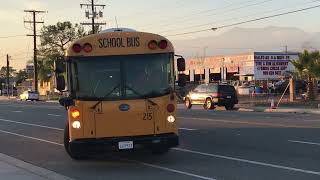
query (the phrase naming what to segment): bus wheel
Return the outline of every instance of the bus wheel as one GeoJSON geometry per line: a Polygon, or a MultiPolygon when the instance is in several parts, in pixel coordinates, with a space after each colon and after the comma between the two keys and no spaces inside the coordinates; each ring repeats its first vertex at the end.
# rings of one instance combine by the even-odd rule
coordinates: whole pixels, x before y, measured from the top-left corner
{"type": "Polygon", "coordinates": [[[168,153],[170,149],[166,147],[161,147],[163,148],[157,147],[159,148],[152,148],[152,154],[157,155],[162,155],[168,153]]]}
{"type": "Polygon", "coordinates": [[[189,98],[186,98],[185,101],[185,105],[187,109],[191,109],[192,107],[192,106],[191,102],[189,98]]]}
{"type": "Polygon", "coordinates": [[[75,160],[80,160],[84,158],[82,157],[81,156],[76,154],[73,152],[71,152],[70,147],[69,139],[70,141],[69,134],[69,124],[67,124],[65,129],[64,132],[64,146],[67,153],[71,158],[75,160]]]}

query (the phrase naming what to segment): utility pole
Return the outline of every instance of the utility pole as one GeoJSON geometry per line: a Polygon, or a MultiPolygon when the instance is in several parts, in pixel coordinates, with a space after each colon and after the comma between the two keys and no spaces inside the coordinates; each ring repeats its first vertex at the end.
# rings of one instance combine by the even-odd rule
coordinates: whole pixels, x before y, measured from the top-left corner
{"type": "Polygon", "coordinates": [[[9,98],[9,87],[10,81],[9,74],[10,76],[9,69],[10,71],[9,64],[9,58],[10,58],[8,54],[7,55],[7,66],[6,79],[7,91],[7,95],[9,98]]]}
{"type": "Polygon", "coordinates": [[[37,36],[40,36],[38,35],[37,34],[37,30],[36,25],[38,24],[42,24],[45,22],[41,21],[37,21],[36,18],[36,14],[41,13],[46,13],[46,11],[27,10],[26,10],[23,11],[27,13],[32,13],[33,17],[33,21],[24,21],[24,23],[34,24],[33,25],[33,34],[31,35],[30,34],[26,36],[32,36],[33,36],[34,44],[34,90],[37,91],[38,91],[38,74],[37,57],[37,36]]]}
{"type": "Polygon", "coordinates": [[[288,47],[289,46],[285,45],[285,52],[287,55],[288,51],[288,47]]]}
{"type": "Polygon", "coordinates": [[[95,0],[91,0],[91,3],[89,4],[80,4],[81,9],[84,5],[87,9],[85,12],[85,16],[89,19],[91,18],[92,23],[85,22],[80,24],[83,25],[90,25],[92,28],[92,34],[95,34],[99,28],[99,26],[102,25],[106,25],[106,23],[99,23],[95,22],[95,19],[102,18],[103,18],[103,13],[100,9],[99,12],[97,12],[96,7],[99,7],[103,9],[107,5],[99,4],[95,4],[95,0]],[[96,28],[97,26],[98,28],[96,28]]]}

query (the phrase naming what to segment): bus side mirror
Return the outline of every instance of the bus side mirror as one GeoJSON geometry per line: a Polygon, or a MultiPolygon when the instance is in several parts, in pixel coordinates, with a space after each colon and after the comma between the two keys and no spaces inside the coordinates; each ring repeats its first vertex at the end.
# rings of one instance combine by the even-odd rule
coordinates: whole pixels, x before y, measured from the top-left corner
{"type": "Polygon", "coordinates": [[[181,57],[182,58],[178,58],[177,61],[177,70],[180,71],[185,71],[185,59],[181,57]]]}
{"type": "Polygon", "coordinates": [[[186,85],[186,75],[184,74],[179,74],[178,77],[178,86],[183,87],[187,86],[186,85]]]}
{"type": "Polygon", "coordinates": [[[60,73],[64,73],[65,71],[65,63],[64,58],[63,56],[59,56],[54,62],[54,72],[55,72],[59,74],[60,73]]]}
{"type": "Polygon", "coordinates": [[[68,97],[63,97],[59,99],[59,101],[60,105],[66,107],[67,108],[75,104],[74,103],[74,102],[72,98],[68,97]]]}
{"type": "Polygon", "coordinates": [[[60,75],[56,76],[56,88],[57,90],[62,91],[65,89],[65,80],[63,75],[60,75]]]}

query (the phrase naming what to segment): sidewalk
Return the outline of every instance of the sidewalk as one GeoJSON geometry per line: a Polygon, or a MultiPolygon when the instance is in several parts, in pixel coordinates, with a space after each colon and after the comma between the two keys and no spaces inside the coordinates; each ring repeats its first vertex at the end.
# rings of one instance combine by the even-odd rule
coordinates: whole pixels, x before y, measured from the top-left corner
{"type": "Polygon", "coordinates": [[[237,110],[242,111],[260,112],[270,112],[287,113],[293,113],[306,114],[304,113],[313,114],[320,114],[320,110],[319,108],[317,109],[315,108],[311,109],[311,108],[309,109],[301,107],[297,108],[283,107],[279,107],[275,109],[270,109],[272,108],[268,107],[256,106],[258,107],[244,108],[240,108],[237,110]]]}
{"type": "Polygon", "coordinates": [[[0,96],[0,99],[1,101],[5,100],[9,101],[10,100],[16,100],[16,97],[13,97],[9,96],[11,97],[5,96],[0,96]]]}
{"type": "Polygon", "coordinates": [[[35,166],[33,165],[14,158],[1,153],[0,154],[0,179],[11,180],[74,180],[70,178],[62,175],[61,175],[49,170],[35,166]]]}

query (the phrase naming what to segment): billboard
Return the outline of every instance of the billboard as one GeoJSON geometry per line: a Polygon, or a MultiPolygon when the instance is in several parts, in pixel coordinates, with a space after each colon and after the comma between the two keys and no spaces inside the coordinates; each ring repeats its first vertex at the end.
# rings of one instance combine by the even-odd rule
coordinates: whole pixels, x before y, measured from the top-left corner
{"type": "Polygon", "coordinates": [[[290,60],[294,60],[298,58],[298,53],[255,53],[254,60],[254,76],[255,80],[277,80],[285,74],[283,73],[290,71],[294,71],[294,67],[290,61],[290,60]]]}

